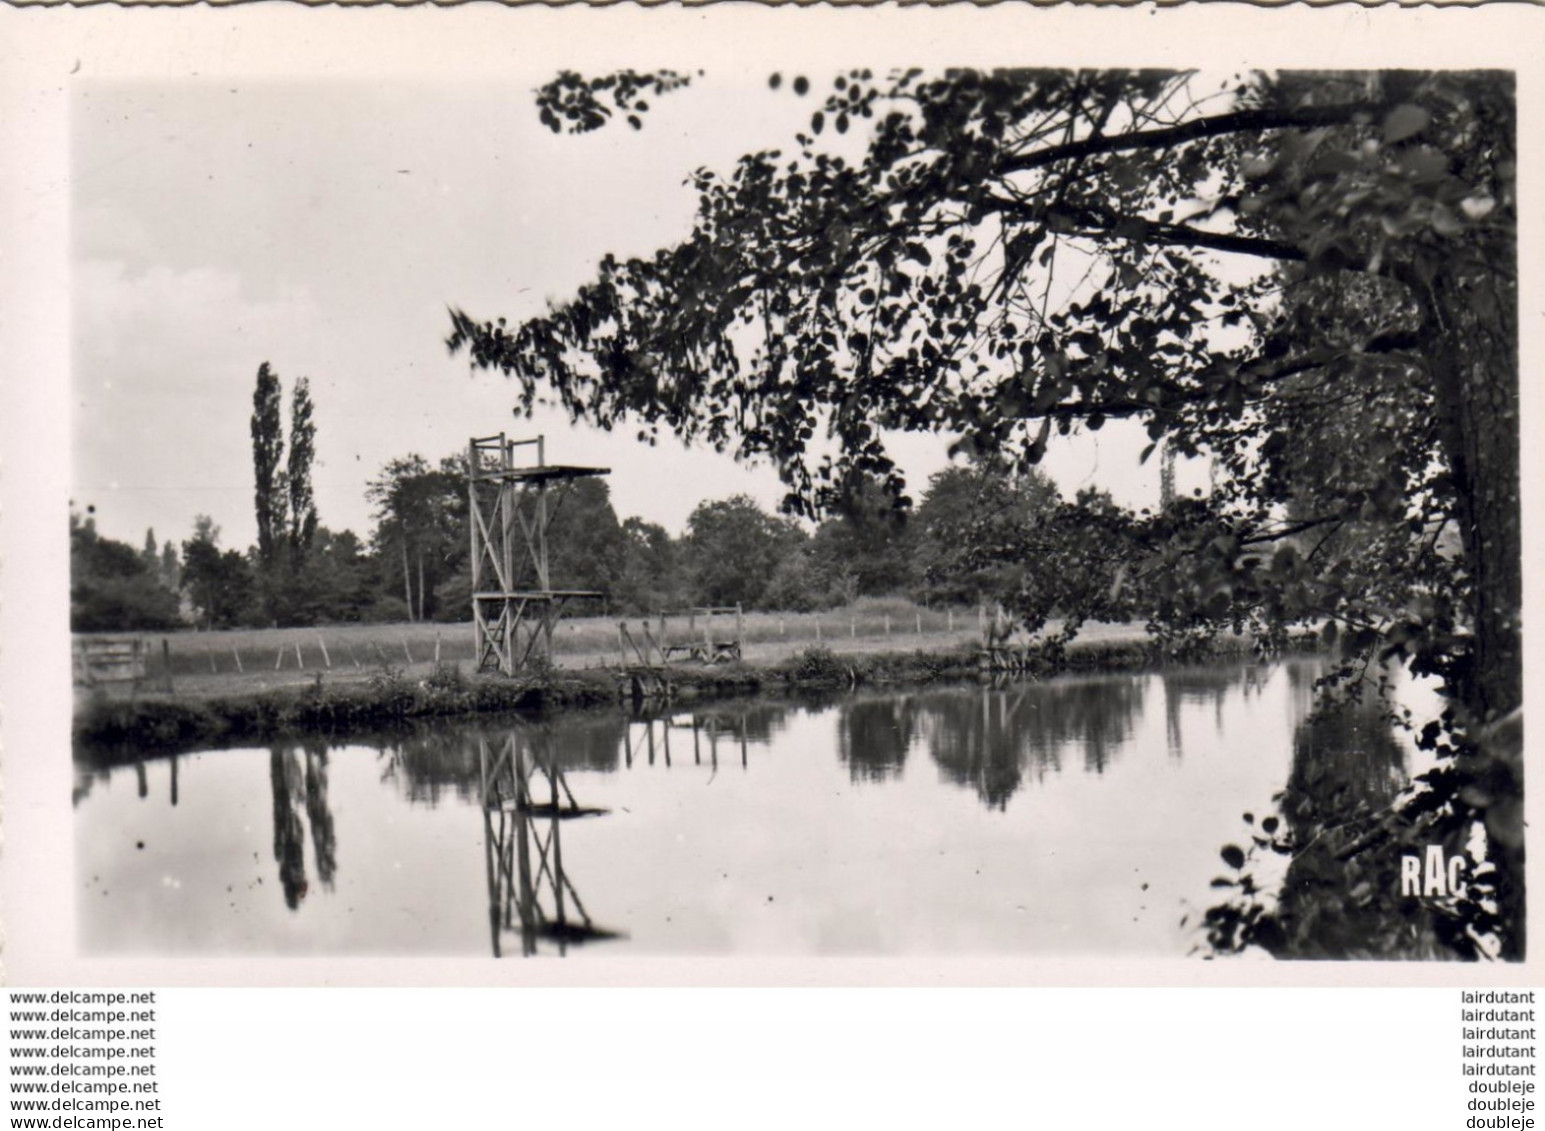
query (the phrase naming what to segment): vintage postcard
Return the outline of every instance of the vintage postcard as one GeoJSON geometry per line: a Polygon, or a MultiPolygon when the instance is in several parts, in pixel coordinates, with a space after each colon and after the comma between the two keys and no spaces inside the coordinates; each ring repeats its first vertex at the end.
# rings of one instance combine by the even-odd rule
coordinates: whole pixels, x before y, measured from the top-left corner
{"type": "Polygon", "coordinates": [[[1540,14],[1533,9],[1004,8],[817,10],[713,8],[93,11],[8,14],[6,261],[4,732],[7,977],[16,982],[197,984],[1514,984],[1535,969],[1523,703],[1538,691],[1523,609],[1538,580],[1539,342],[1540,14]]]}

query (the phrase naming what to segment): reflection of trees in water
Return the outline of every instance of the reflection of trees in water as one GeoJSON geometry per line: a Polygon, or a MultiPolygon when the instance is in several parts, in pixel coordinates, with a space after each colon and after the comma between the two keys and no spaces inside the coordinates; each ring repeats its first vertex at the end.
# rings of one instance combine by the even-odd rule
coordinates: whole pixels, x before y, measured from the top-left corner
{"type": "Polygon", "coordinates": [[[1237,691],[1246,699],[1259,696],[1270,673],[1270,668],[1254,662],[1241,662],[1232,666],[1215,666],[1177,669],[1163,672],[1160,676],[1164,693],[1167,748],[1170,755],[1176,758],[1183,756],[1184,746],[1180,716],[1182,707],[1188,705],[1205,705],[1211,707],[1217,732],[1222,733],[1224,704],[1237,691]]]}
{"type": "Polygon", "coordinates": [[[783,704],[758,701],[754,700],[731,704],[719,711],[698,711],[693,713],[701,720],[712,715],[723,728],[731,731],[751,745],[769,745],[774,737],[784,729],[789,708],[783,704]]]}
{"type": "Polygon", "coordinates": [[[328,757],[325,747],[319,743],[308,743],[300,756],[294,749],[275,746],[270,749],[269,765],[272,803],[274,852],[281,890],[287,907],[297,909],[310,890],[305,860],[306,831],[309,824],[318,877],[325,888],[332,889],[337,868],[336,830],[328,798],[328,757]]]}
{"type": "Polygon", "coordinates": [[[848,765],[852,781],[881,781],[900,774],[916,730],[917,707],[912,696],[901,695],[849,701],[838,710],[838,757],[848,765]]]}
{"type": "Polygon", "coordinates": [[[998,714],[992,710],[994,698],[1001,703],[1004,693],[984,690],[978,693],[978,703],[962,698],[922,705],[924,725],[933,758],[947,778],[956,784],[972,788],[989,808],[1003,809],[1021,784],[1023,760],[1026,750],[1013,740],[998,714]]]}
{"type": "Polygon", "coordinates": [[[90,794],[98,782],[108,782],[111,770],[104,766],[88,766],[77,760],[75,764],[74,780],[72,787],[72,807],[76,806],[90,794]]]}
{"type": "Polygon", "coordinates": [[[447,792],[462,802],[475,803],[480,795],[479,742],[500,741],[515,728],[538,756],[562,771],[616,772],[636,748],[661,737],[661,723],[669,719],[679,728],[684,722],[696,722],[703,750],[725,738],[744,744],[767,744],[784,725],[789,708],[783,704],[749,701],[707,705],[686,712],[678,708],[642,710],[631,717],[615,711],[596,711],[520,721],[427,724],[376,747],[382,766],[382,780],[394,782],[409,803],[436,806],[447,792]],[[640,721],[654,725],[649,733],[629,733],[640,721]]]}
{"type": "Polygon", "coordinates": [[[460,800],[470,802],[478,797],[477,731],[456,727],[419,729],[394,743],[383,745],[377,751],[381,766],[381,781],[394,781],[403,796],[409,803],[435,807],[445,792],[449,791],[460,800]]]}
{"type": "MultiPolygon", "coordinates": [[[[1277,804],[1284,829],[1275,835],[1278,849],[1292,854],[1273,907],[1248,892],[1208,911],[1209,940],[1216,950],[1233,951],[1254,943],[1280,958],[1317,959],[1376,958],[1430,959],[1453,956],[1470,948],[1456,948],[1441,910],[1419,898],[1401,896],[1400,857],[1426,847],[1421,829],[1404,825],[1394,810],[1409,777],[1406,759],[1379,696],[1369,696],[1368,701],[1333,704],[1309,713],[1296,727],[1291,774],[1277,804]]],[[[1289,675],[1310,695],[1317,670],[1307,667],[1289,675]]],[[[1463,845],[1447,844],[1447,852],[1461,851],[1463,845]]]]}
{"type": "Polygon", "coordinates": [[[274,853],[278,866],[279,878],[285,902],[290,909],[296,909],[308,892],[304,855],[305,829],[297,807],[304,803],[305,793],[303,773],[294,752],[274,746],[270,752],[270,775],[273,807],[274,853]]]}
{"type": "MultiPolygon", "coordinates": [[[[74,763],[74,777],[71,796],[73,808],[89,796],[98,782],[110,782],[112,774],[124,765],[101,759],[82,758],[78,751],[74,763]]],[[[179,803],[180,773],[181,756],[174,754],[166,758],[169,768],[169,803],[175,808],[179,803]]],[[[149,784],[146,758],[142,755],[131,763],[135,772],[137,797],[143,801],[149,798],[149,784]]]]}
{"type": "Polygon", "coordinates": [[[1406,784],[1406,755],[1395,738],[1381,706],[1377,703],[1349,703],[1309,714],[1295,731],[1292,769],[1282,803],[1282,814],[1291,831],[1304,843],[1317,832],[1327,815],[1349,816],[1383,809],[1406,784]]]}
{"type": "Polygon", "coordinates": [[[514,725],[563,769],[613,773],[620,767],[625,719],[618,714],[603,712],[552,719],[511,724],[429,725],[377,750],[383,762],[382,779],[395,781],[408,802],[435,807],[447,791],[463,802],[476,802],[480,795],[479,742],[502,739],[514,725]]]}
{"type": "Polygon", "coordinates": [[[1328,665],[1323,658],[1287,660],[1281,666],[1293,690],[1294,707],[1300,719],[1307,716],[1313,708],[1315,699],[1316,683],[1328,665]]]}
{"type": "Polygon", "coordinates": [[[946,692],[917,696],[917,713],[934,759],[951,782],[973,788],[988,807],[1002,809],[1021,785],[1026,769],[1033,769],[1038,777],[1060,770],[1063,751],[1078,746],[1086,771],[1102,773],[1122,744],[1129,740],[1143,705],[1143,680],[1123,676],[1095,679],[1059,680],[998,690],[984,688],[974,693],[946,692]]]}
{"type": "Polygon", "coordinates": [[[325,888],[332,890],[336,867],[336,831],[328,800],[328,756],[325,746],[314,742],[306,744],[304,780],[306,813],[311,829],[314,854],[319,878],[325,888]]]}
{"type": "Polygon", "coordinates": [[[1386,811],[1407,783],[1406,758],[1376,697],[1371,702],[1343,704],[1313,712],[1300,723],[1295,734],[1292,770],[1279,809],[1297,852],[1287,870],[1278,899],[1276,919],[1282,933],[1282,953],[1296,957],[1394,956],[1420,944],[1425,929],[1418,905],[1400,897],[1399,852],[1374,844],[1353,852],[1370,819],[1386,811]]]}
{"type": "Polygon", "coordinates": [[[534,748],[545,763],[563,771],[617,772],[621,763],[622,739],[627,720],[618,713],[609,711],[535,723],[522,728],[534,748]]]}

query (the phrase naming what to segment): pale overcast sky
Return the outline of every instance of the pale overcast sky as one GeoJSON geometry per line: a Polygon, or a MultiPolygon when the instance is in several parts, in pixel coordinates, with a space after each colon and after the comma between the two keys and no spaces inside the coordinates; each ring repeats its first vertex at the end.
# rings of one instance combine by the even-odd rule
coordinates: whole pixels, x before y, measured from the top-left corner
{"type": "MultiPolygon", "coordinates": [[[[554,136],[537,122],[531,93],[551,72],[515,75],[501,85],[187,79],[159,83],[89,82],[76,87],[71,102],[74,470],[72,494],[78,508],[93,504],[103,533],[138,544],[150,526],[161,540],[187,538],[196,513],[212,514],[227,546],[243,548],[254,539],[249,422],[255,370],[267,360],[289,389],[299,375],[311,378],[317,430],[316,495],[323,523],[369,535],[365,485],[389,459],[415,451],[434,461],[464,447],[469,434],[546,432],[553,462],[607,465],[618,516],[637,514],[679,533],[697,502],[746,491],[773,508],[783,491],[772,471],[669,442],[648,450],[631,435],[571,427],[558,413],[517,422],[512,384],[446,354],[447,304],[481,317],[532,315],[589,279],[603,253],[646,254],[687,234],[695,200],[683,180],[698,166],[726,169],[746,150],[787,145],[815,98],[769,93],[763,75],[709,70],[690,89],[657,100],[643,132],[616,126],[587,136],[554,136]]],[[[1055,449],[1047,466],[1067,492],[1094,481],[1128,504],[1147,505],[1157,497],[1157,468],[1137,468],[1140,432],[1111,428],[1055,449]]],[[[946,460],[947,437],[906,437],[896,449],[917,493],[946,460]]]]}

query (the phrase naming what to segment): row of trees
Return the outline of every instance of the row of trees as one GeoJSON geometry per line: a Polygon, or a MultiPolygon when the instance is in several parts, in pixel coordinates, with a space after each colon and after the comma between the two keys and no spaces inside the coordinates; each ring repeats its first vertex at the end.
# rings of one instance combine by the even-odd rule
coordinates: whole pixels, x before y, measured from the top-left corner
{"type": "MultiPolygon", "coordinates": [[[[221,530],[210,516],[200,515],[180,548],[148,531],[142,551],[99,535],[93,514],[71,514],[73,622],[76,631],[159,630],[190,622],[206,627],[289,625],[368,620],[463,621],[470,617],[469,525],[465,456],[457,454],[433,463],[416,454],[391,460],[365,488],[376,522],[367,539],[320,523],[311,480],[316,431],[308,381],[301,377],[292,387],[286,431],[282,382],[266,361],[256,373],[251,421],[257,543],[245,550],[221,546],[221,530]]],[[[604,591],[611,612],[645,613],[707,603],[805,612],[876,595],[905,594],[927,602],[1023,601],[1040,584],[1032,555],[1004,551],[1039,524],[1050,529],[1062,503],[1052,482],[1035,469],[1015,475],[955,465],[934,476],[915,511],[899,511],[878,478],[860,483],[827,518],[814,526],[768,513],[746,495],[701,503],[680,537],[638,516],[618,519],[604,479],[580,479],[557,489],[549,540],[551,574],[567,587],[604,591]]]]}
{"type": "MultiPolygon", "coordinates": [[[[915,511],[897,512],[879,482],[855,492],[842,509],[813,526],[769,513],[747,495],[703,502],[692,512],[681,537],[637,516],[618,519],[604,479],[581,479],[564,486],[553,499],[549,546],[551,575],[566,587],[603,591],[611,612],[642,613],[707,604],[739,604],[749,609],[808,611],[847,603],[861,597],[900,594],[933,604],[1023,599],[1032,591],[1050,592],[1051,580],[1030,556],[1011,561],[982,555],[967,531],[998,530],[1003,538],[1026,538],[1031,527],[1050,526],[1065,506],[1052,482],[1038,470],[1019,475],[955,465],[934,476],[915,511]]],[[[367,488],[379,521],[372,542],[379,580],[401,597],[377,599],[405,619],[464,620],[470,616],[469,538],[464,457],[457,455],[432,465],[417,455],[395,460],[367,488]]],[[[517,573],[516,585],[535,582],[517,573]]]]}
{"type": "MultiPolygon", "coordinates": [[[[877,485],[857,495],[848,507],[814,527],[769,513],[747,495],[703,502],[694,510],[681,536],[636,516],[618,519],[604,479],[572,482],[556,499],[549,546],[552,575],[566,587],[601,590],[611,612],[639,614],[705,604],[740,604],[750,609],[808,611],[844,604],[860,597],[901,594],[929,603],[969,604],[1014,598],[1040,582],[1033,561],[986,560],[968,545],[968,531],[997,530],[1000,538],[1025,537],[1027,528],[1051,521],[1063,504],[1053,485],[1039,472],[1018,478],[953,466],[935,475],[915,512],[898,515],[877,485]]],[[[470,617],[469,537],[464,457],[457,455],[435,464],[412,454],[390,462],[366,489],[377,519],[369,540],[313,522],[303,544],[286,534],[243,551],[222,547],[220,528],[207,516],[197,516],[191,538],[156,549],[151,531],[144,551],[99,536],[92,516],[71,515],[75,630],[166,629],[191,621],[205,627],[364,621],[464,621],[470,617]]]]}

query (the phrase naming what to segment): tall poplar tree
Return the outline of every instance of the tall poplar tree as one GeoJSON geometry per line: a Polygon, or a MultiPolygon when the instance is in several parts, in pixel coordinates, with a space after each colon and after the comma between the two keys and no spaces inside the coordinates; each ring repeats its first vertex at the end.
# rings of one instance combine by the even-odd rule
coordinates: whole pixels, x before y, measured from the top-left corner
{"type": "Polygon", "coordinates": [[[264,361],[257,372],[251,421],[255,486],[254,502],[258,539],[258,565],[265,580],[274,572],[279,546],[284,539],[288,504],[285,472],[281,470],[284,448],[281,414],[281,385],[278,377],[264,361]]]}
{"type": "Polygon", "coordinates": [[[307,377],[300,377],[292,391],[289,453],[286,480],[288,489],[289,521],[288,539],[291,570],[297,572],[301,569],[310,550],[317,529],[317,516],[311,477],[311,468],[314,456],[315,427],[312,421],[313,410],[307,377]]]}

